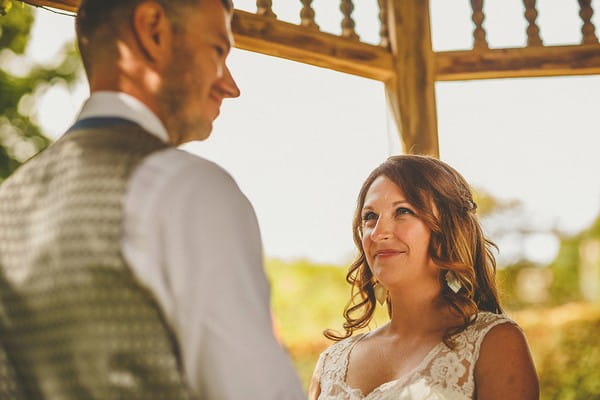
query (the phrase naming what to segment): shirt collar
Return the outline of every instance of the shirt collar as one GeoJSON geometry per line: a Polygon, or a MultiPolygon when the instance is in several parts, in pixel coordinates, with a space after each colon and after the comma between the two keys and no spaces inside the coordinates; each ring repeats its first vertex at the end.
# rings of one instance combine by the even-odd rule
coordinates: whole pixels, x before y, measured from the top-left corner
{"type": "Polygon", "coordinates": [[[134,97],[123,92],[103,91],[92,92],[90,97],[85,102],[77,119],[79,121],[87,118],[100,117],[118,117],[126,119],[136,123],[146,130],[165,142],[169,142],[168,132],[158,117],[143,103],[134,97]]]}

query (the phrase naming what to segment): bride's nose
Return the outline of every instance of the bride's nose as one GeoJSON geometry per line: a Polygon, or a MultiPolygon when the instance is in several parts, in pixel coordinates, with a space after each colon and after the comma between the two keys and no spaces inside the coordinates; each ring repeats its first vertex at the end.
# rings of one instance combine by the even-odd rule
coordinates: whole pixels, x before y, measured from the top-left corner
{"type": "Polygon", "coordinates": [[[392,222],[387,218],[379,217],[376,224],[374,228],[370,233],[372,241],[378,241],[385,240],[389,239],[392,235],[392,222]]]}

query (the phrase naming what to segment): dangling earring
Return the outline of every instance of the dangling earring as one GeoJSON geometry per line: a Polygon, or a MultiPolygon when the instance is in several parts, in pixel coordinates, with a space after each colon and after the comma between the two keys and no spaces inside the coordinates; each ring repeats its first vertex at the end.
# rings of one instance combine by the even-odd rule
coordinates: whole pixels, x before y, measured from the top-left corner
{"type": "Polygon", "coordinates": [[[375,297],[377,301],[380,305],[384,304],[387,298],[388,292],[378,281],[375,281],[373,288],[375,297]]]}
{"type": "Polygon", "coordinates": [[[445,277],[446,282],[448,286],[454,293],[458,293],[461,288],[462,288],[462,285],[456,274],[452,271],[447,271],[445,277]]]}

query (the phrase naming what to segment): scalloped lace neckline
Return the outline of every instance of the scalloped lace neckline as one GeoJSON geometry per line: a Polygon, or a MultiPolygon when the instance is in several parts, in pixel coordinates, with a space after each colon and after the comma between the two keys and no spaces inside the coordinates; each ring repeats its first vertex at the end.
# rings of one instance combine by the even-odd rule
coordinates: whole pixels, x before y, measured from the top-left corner
{"type": "Polygon", "coordinates": [[[372,394],[381,392],[387,388],[408,380],[424,368],[444,344],[442,341],[432,347],[419,363],[417,366],[399,378],[387,381],[377,386],[365,395],[360,388],[353,388],[346,382],[350,356],[355,346],[367,336],[369,332],[365,332],[359,336],[358,334],[356,338],[349,346],[344,358],[342,379],[341,380],[341,385],[351,393],[357,394],[361,399],[365,399],[372,395],[372,394]]]}

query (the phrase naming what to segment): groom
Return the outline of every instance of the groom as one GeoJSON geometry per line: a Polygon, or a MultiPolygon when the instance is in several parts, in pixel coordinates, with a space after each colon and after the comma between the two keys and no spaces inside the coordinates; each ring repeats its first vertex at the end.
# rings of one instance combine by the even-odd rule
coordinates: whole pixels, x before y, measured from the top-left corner
{"type": "Polygon", "coordinates": [[[208,138],[222,101],[241,94],[225,63],[232,45],[230,0],[84,0],[77,16],[77,37],[91,91],[75,125],[58,141],[23,166],[0,186],[0,382],[0,398],[29,399],[298,399],[305,398],[291,363],[273,336],[269,308],[269,289],[262,265],[261,242],[254,210],[229,174],[211,162],[176,149],[175,145],[208,138]]]}

